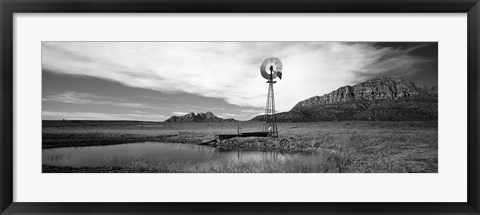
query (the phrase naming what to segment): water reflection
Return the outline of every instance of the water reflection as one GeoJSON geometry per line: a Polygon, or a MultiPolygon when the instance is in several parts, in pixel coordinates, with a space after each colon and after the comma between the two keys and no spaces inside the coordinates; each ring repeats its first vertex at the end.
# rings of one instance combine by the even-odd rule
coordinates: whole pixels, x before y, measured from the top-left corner
{"type": "Polygon", "coordinates": [[[95,167],[96,166],[122,166],[137,160],[155,161],[159,160],[173,162],[203,162],[211,160],[223,159],[227,161],[242,162],[270,160],[268,161],[280,161],[292,155],[278,153],[277,152],[241,151],[232,151],[224,152],[208,146],[203,146],[191,144],[165,143],[158,143],[148,142],[105,146],[73,147],[45,149],[42,150],[42,163],[45,165],[70,166],[76,167],[85,166],[95,167]]]}

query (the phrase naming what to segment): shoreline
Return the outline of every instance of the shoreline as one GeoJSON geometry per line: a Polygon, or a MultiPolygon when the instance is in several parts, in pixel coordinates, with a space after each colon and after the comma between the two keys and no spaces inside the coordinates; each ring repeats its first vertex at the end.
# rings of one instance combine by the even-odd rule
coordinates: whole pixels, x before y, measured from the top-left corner
{"type": "Polygon", "coordinates": [[[94,146],[102,146],[124,144],[132,143],[153,142],[165,142],[174,143],[195,144],[200,143],[201,139],[200,138],[186,137],[178,137],[181,136],[176,134],[149,136],[145,135],[125,134],[110,134],[106,135],[100,132],[96,132],[92,133],[42,133],[42,149],[52,148],[71,147],[94,146]]]}
{"type": "MultiPolygon", "coordinates": [[[[104,146],[124,144],[130,144],[150,142],[188,144],[200,145],[205,138],[198,136],[183,136],[178,134],[151,136],[127,135],[123,134],[119,135],[109,135],[108,137],[104,137],[101,133],[73,134],[58,133],[60,134],[42,134],[43,138],[42,149],[46,149],[70,147],[104,146]]],[[[257,137],[235,137],[229,139],[208,143],[203,145],[217,148],[221,151],[277,151],[283,153],[313,153],[322,148],[311,146],[295,138],[289,138],[257,137]]]]}

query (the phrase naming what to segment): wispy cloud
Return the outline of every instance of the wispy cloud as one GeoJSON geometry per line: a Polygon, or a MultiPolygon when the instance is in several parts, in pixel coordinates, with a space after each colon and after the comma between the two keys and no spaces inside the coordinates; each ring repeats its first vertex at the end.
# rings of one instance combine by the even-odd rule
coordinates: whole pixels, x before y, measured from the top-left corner
{"type": "Polygon", "coordinates": [[[46,111],[42,111],[42,120],[48,120],[52,119],[57,120],[57,119],[76,120],[133,120],[156,121],[163,121],[166,116],[160,114],[138,113],[113,114],[104,113],[90,112],[64,112],[46,111]]]}
{"type": "Polygon", "coordinates": [[[415,46],[403,49],[388,47],[378,48],[365,46],[365,44],[357,44],[357,46],[364,46],[360,49],[364,51],[365,64],[354,71],[352,68],[356,78],[369,79],[378,76],[379,74],[386,76],[405,77],[419,72],[424,69],[423,65],[434,61],[436,59],[431,59],[419,56],[413,56],[411,53],[416,50],[425,46],[425,44],[415,46]]]}
{"type": "Polygon", "coordinates": [[[60,94],[50,95],[49,95],[41,99],[44,101],[60,102],[64,103],[79,104],[83,104],[102,103],[94,100],[102,99],[101,98],[92,94],[78,92],[68,91],[60,94]]]}
{"type": "Polygon", "coordinates": [[[138,108],[147,108],[160,109],[163,107],[154,106],[146,104],[140,103],[134,103],[122,101],[117,99],[117,100],[105,97],[98,96],[93,94],[80,92],[71,91],[67,91],[62,93],[51,95],[46,96],[41,100],[52,102],[68,103],[75,104],[89,104],[110,105],[123,107],[138,108]]]}
{"type": "MultiPolygon", "coordinates": [[[[276,56],[281,58],[284,65],[284,79],[275,84],[276,104],[279,111],[289,110],[299,101],[311,96],[327,93],[343,85],[356,83],[378,75],[403,76],[418,72],[424,64],[432,60],[415,56],[411,53],[420,47],[401,48],[378,47],[371,43],[314,42],[310,43],[299,42],[144,42],[43,42],[42,47],[42,67],[52,72],[90,76],[116,81],[128,86],[151,89],[163,92],[182,92],[223,99],[229,103],[242,106],[264,107],[267,86],[259,74],[259,65],[265,57],[276,56]]],[[[64,100],[78,103],[87,102],[81,98],[71,98],[66,95],[64,100]]],[[[124,103],[126,106],[135,104],[124,103]]]]}
{"type": "Polygon", "coordinates": [[[181,112],[176,111],[172,112],[172,114],[178,116],[182,116],[188,114],[187,112],[181,112]]]}
{"type": "Polygon", "coordinates": [[[246,113],[263,113],[264,111],[265,110],[251,109],[243,109],[238,111],[241,111],[239,112],[246,113]]]}

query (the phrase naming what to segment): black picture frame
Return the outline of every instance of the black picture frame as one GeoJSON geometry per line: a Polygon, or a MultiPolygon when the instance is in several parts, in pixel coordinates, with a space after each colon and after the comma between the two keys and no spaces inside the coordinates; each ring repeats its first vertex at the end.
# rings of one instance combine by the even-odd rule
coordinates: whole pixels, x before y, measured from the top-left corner
{"type": "Polygon", "coordinates": [[[2,56],[0,60],[1,68],[1,111],[0,132],[1,139],[0,150],[0,214],[144,214],[276,214],[356,214],[387,213],[410,214],[480,214],[479,203],[479,127],[478,113],[479,91],[479,22],[480,6],[478,0],[336,0],[213,0],[83,0],[0,0],[1,14],[1,40],[2,56]],[[350,13],[408,13],[412,12],[429,13],[468,13],[468,144],[468,193],[467,202],[463,203],[302,203],[141,203],[39,203],[13,202],[13,120],[13,13],[127,13],[202,13],[206,12],[215,13],[221,12],[236,13],[284,13],[333,13],[343,12],[350,13]]]}

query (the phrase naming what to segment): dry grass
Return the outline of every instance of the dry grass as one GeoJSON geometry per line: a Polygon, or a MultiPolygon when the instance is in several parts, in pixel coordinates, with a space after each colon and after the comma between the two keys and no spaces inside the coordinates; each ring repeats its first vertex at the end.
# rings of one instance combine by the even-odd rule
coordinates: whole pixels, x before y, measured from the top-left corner
{"type": "MultiPolygon", "coordinates": [[[[72,171],[101,172],[351,172],[430,172],[438,172],[438,127],[437,122],[383,122],[355,121],[351,122],[282,123],[278,125],[280,137],[275,139],[265,138],[251,138],[232,140],[235,147],[249,144],[258,144],[261,150],[276,150],[281,149],[291,153],[300,150],[304,152],[314,152],[319,155],[307,158],[288,159],[282,162],[251,162],[237,163],[219,160],[191,163],[187,161],[174,163],[157,161],[140,161],[126,165],[120,168],[107,167],[101,168],[73,168],[44,166],[44,172],[72,171]]],[[[79,143],[94,145],[114,144],[126,142],[159,141],[196,143],[213,138],[213,134],[224,133],[235,133],[238,125],[242,126],[244,132],[257,131],[261,128],[262,124],[258,122],[246,123],[211,123],[199,124],[195,123],[187,124],[141,123],[118,126],[114,124],[103,125],[96,123],[77,123],[74,127],[63,124],[44,124],[43,131],[43,146],[67,146],[79,143]]],[[[246,148],[251,151],[257,148],[246,148]]]]}

